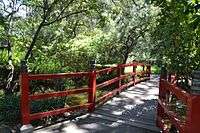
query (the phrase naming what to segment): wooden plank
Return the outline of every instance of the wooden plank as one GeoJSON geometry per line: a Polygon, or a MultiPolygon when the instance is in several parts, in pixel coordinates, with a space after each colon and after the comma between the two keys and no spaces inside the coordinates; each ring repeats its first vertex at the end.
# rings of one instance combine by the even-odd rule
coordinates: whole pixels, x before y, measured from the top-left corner
{"type": "Polygon", "coordinates": [[[104,87],[114,83],[120,80],[124,79],[128,76],[126,73],[125,75],[121,75],[120,78],[118,77],[112,79],[104,82],[100,84],[97,85],[97,89],[100,89],[104,87]]]}
{"type": "MultiPolygon", "coordinates": [[[[104,122],[108,121],[115,122],[128,125],[139,128],[145,129],[148,130],[144,133],[148,132],[146,133],[150,132],[148,131],[156,133],[160,133],[160,130],[156,127],[151,126],[153,125],[148,125],[140,122],[128,120],[121,118],[110,117],[105,115],[100,114],[95,112],[95,113],[90,115],[93,117],[98,117],[96,118],[107,120],[104,122]]],[[[133,133],[135,133],[134,131],[133,133]]]]}
{"type": "Polygon", "coordinates": [[[51,79],[66,78],[81,77],[85,77],[84,76],[88,77],[90,73],[91,72],[79,72],[77,73],[65,73],[51,74],[29,74],[28,76],[29,80],[44,80],[51,79]]]}
{"type": "Polygon", "coordinates": [[[110,80],[104,82],[100,84],[98,84],[96,88],[99,89],[114,83],[120,80],[120,79],[121,78],[118,77],[114,78],[110,80]]]}
{"type": "Polygon", "coordinates": [[[91,105],[88,109],[89,112],[93,112],[95,108],[95,104],[96,94],[96,78],[97,74],[96,76],[96,71],[92,71],[90,76],[89,79],[89,84],[88,85],[90,89],[89,88],[88,97],[88,102],[92,104],[91,105]]]}
{"type": "Polygon", "coordinates": [[[29,87],[28,74],[26,73],[21,73],[20,78],[20,88],[21,86],[20,91],[21,91],[20,104],[20,108],[21,112],[22,124],[26,125],[30,123],[30,116],[29,118],[30,110],[30,101],[28,100],[29,96],[29,91],[30,91],[29,87]]]}
{"type": "Polygon", "coordinates": [[[32,95],[29,96],[30,100],[34,100],[47,99],[53,97],[63,97],[76,94],[84,93],[89,91],[89,89],[87,88],[82,88],[80,89],[69,90],[65,91],[55,92],[42,94],[32,95]]]}
{"type": "Polygon", "coordinates": [[[30,119],[33,120],[41,119],[48,116],[52,116],[62,114],[66,112],[72,112],[77,110],[86,109],[92,104],[88,103],[87,104],[79,105],[66,108],[63,108],[55,110],[44,112],[32,114],[30,115],[30,119]]]}

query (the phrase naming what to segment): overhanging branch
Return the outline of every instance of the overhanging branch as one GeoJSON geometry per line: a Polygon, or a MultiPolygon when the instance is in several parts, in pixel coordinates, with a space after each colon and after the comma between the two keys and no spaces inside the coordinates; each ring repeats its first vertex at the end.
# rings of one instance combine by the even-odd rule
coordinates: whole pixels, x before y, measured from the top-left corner
{"type": "Polygon", "coordinates": [[[73,12],[64,16],[58,18],[58,17],[54,20],[53,21],[44,23],[43,26],[48,26],[56,22],[60,21],[65,18],[69,18],[70,16],[82,13],[88,11],[86,10],[82,10],[74,12],[73,12]]]}

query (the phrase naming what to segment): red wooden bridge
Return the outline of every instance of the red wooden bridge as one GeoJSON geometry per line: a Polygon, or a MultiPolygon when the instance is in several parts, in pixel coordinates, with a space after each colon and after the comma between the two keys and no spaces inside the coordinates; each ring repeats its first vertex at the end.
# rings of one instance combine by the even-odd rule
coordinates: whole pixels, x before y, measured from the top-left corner
{"type": "Polygon", "coordinates": [[[74,119],[66,121],[44,128],[35,128],[34,132],[38,133],[42,132],[46,133],[49,132],[75,132],[85,133],[92,132],[109,132],[120,133],[122,132],[151,133],[163,131],[164,132],[170,132],[166,125],[170,125],[165,123],[164,119],[169,119],[171,126],[174,126],[180,133],[196,133],[200,131],[197,125],[197,118],[199,121],[199,116],[194,118],[192,114],[200,110],[195,107],[200,103],[195,101],[200,97],[188,94],[171,82],[171,75],[168,79],[162,76],[161,77],[159,86],[159,76],[150,76],[151,72],[151,66],[148,64],[134,62],[129,64],[122,64],[115,67],[106,68],[101,70],[93,70],[89,72],[70,73],[50,74],[30,74],[26,72],[21,73],[21,104],[22,124],[25,125],[21,128],[23,132],[31,132],[30,126],[30,122],[50,116],[54,116],[68,112],[76,112],[85,111],[89,112],[74,119]],[[88,85],[87,87],[72,89],[68,89],[64,91],[36,94],[30,94],[30,82],[37,80],[62,79],[66,78],[88,78],[88,85]],[[86,92],[87,96],[87,102],[83,104],[79,105],[56,109],[45,112],[31,113],[30,107],[31,101],[60,97],[65,97],[73,95],[78,95],[86,92]],[[166,96],[169,94],[177,95],[178,98],[188,105],[190,110],[187,113],[185,121],[181,121],[176,112],[171,111],[166,102],[170,98],[166,96]],[[97,78],[114,71],[118,73],[115,77],[97,84],[97,78]],[[115,88],[100,97],[97,97],[97,90],[113,84],[115,84],[115,88]],[[125,67],[132,67],[132,72],[124,72],[125,67]],[[141,71],[135,70],[139,66],[143,67],[141,71]],[[128,77],[129,79],[124,82],[128,77]]]}

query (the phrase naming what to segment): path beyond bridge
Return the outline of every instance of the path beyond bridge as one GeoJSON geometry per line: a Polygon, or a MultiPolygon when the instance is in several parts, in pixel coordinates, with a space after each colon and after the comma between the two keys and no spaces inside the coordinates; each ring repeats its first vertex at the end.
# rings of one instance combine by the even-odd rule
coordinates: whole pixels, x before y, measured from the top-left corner
{"type": "Polygon", "coordinates": [[[157,100],[159,91],[158,87],[159,83],[158,76],[152,76],[150,81],[142,82],[134,86],[130,87],[122,92],[117,96],[108,101],[103,105],[95,109],[94,113],[88,114],[70,121],[67,121],[60,123],[34,131],[34,133],[156,133],[161,131],[156,126],[156,116],[157,100]]]}

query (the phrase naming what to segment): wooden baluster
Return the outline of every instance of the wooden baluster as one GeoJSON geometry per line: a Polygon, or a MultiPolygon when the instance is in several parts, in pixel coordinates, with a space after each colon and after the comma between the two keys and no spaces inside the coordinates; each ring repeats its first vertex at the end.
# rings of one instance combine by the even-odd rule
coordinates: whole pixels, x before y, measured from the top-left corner
{"type": "Polygon", "coordinates": [[[20,128],[20,132],[33,132],[33,128],[31,124],[30,123],[30,108],[29,93],[30,93],[29,86],[29,82],[28,75],[27,66],[25,61],[22,61],[21,64],[20,82],[21,95],[20,100],[20,106],[22,122],[23,126],[20,128]]]}
{"type": "Polygon", "coordinates": [[[91,68],[91,70],[89,78],[89,83],[88,87],[89,85],[88,99],[88,103],[92,104],[88,107],[88,109],[89,112],[93,112],[95,109],[96,94],[96,74],[97,76],[95,68],[96,62],[97,61],[92,61],[90,62],[91,68]]]}

